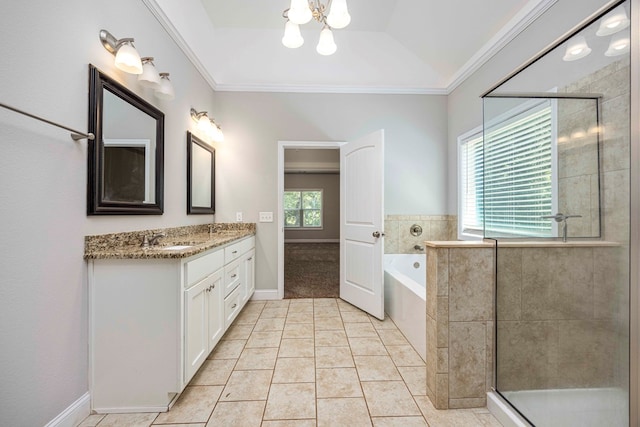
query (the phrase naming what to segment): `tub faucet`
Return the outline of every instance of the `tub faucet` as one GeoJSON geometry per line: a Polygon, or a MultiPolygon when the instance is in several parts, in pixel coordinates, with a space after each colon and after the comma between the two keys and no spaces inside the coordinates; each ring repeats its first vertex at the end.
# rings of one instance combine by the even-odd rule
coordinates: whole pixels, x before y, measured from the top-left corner
{"type": "Polygon", "coordinates": [[[548,219],[553,219],[558,223],[562,223],[562,240],[563,242],[567,242],[567,219],[570,218],[580,218],[583,216],[579,215],[566,215],[562,213],[556,213],[558,214],[548,216],[544,216],[541,218],[548,219]]]}
{"type": "Polygon", "coordinates": [[[417,244],[414,247],[414,249],[420,251],[424,251],[424,246],[417,244]]]}

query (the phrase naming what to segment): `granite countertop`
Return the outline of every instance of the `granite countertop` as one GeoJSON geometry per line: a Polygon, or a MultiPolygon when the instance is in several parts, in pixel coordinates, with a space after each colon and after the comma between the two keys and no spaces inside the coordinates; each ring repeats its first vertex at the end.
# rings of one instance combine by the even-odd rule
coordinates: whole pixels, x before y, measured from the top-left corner
{"type": "Polygon", "coordinates": [[[255,235],[255,223],[216,223],[202,225],[146,230],[90,236],[85,236],[85,246],[84,259],[179,259],[189,257],[216,247],[220,247],[232,242],[246,237],[255,235]],[[158,245],[147,248],[142,248],[141,243],[144,236],[150,236],[161,233],[166,235],[159,239],[158,245]],[[163,249],[175,245],[188,246],[187,248],[171,250],[163,249]]]}

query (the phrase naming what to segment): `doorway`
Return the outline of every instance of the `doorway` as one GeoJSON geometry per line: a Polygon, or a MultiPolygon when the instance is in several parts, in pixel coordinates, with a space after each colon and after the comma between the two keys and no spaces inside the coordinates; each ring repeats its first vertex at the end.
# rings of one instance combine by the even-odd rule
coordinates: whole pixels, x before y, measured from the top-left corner
{"type": "MultiPolygon", "coordinates": [[[[339,154],[340,164],[339,168],[340,194],[339,213],[339,263],[337,267],[339,271],[339,297],[379,319],[384,319],[384,298],[382,258],[383,254],[384,178],[384,130],[380,129],[349,142],[278,142],[278,209],[280,225],[278,229],[278,298],[283,299],[285,294],[284,253],[285,231],[284,214],[285,150],[290,149],[306,150],[319,149],[335,149],[339,154]]],[[[290,219],[294,224],[305,212],[301,212],[297,216],[293,215],[290,219]]]]}
{"type": "Polygon", "coordinates": [[[279,207],[282,220],[282,263],[283,295],[284,299],[295,298],[338,298],[340,290],[340,168],[339,145],[332,143],[328,146],[318,142],[310,143],[289,143],[282,147],[283,159],[280,170],[282,202],[279,207]]]}

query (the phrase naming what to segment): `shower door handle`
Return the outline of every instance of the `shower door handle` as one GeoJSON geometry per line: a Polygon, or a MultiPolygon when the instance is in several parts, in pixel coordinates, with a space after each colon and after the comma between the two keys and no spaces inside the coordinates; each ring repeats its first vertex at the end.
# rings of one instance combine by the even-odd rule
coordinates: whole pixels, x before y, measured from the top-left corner
{"type": "Polygon", "coordinates": [[[378,238],[385,235],[385,234],[378,231],[376,231],[372,233],[372,235],[374,238],[378,238]]]}

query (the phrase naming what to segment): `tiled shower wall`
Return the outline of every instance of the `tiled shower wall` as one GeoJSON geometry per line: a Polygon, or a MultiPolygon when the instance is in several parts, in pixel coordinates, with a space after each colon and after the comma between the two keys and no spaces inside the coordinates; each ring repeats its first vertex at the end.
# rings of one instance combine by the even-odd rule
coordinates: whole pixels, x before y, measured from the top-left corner
{"type": "Polygon", "coordinates": [[[457,215],[385,215],[385,253],[390,254],[410,254],[423,252],[414,248],[415,245],[424,246],[424,241],[448,241],[457,240],[457,215]],[[422,234],[418,236],[414,236],[409,232],[414,223],[422,227],[422,234]]]}

